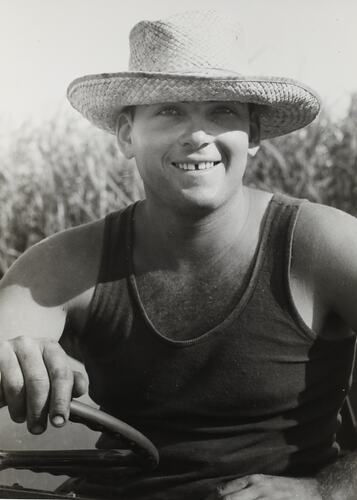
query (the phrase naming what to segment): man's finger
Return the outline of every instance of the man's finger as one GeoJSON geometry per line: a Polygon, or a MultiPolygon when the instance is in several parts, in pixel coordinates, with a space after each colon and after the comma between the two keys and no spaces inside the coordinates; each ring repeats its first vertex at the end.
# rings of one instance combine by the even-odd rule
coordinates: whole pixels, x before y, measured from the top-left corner
{"type": "Polygon", "coordinates": [[[270,497],[262,496],[260,491],[258,491],[256,487],[252,486],[242,490],[230,493],[222,497],[225,500],[260,500],[269,498],[270,497]]]}
{"type": "Polygon", "coordinates": [[[228,482],[220,486],[217,490],[219,495],[224,498],[225,495],[243,490],[249,485],[249,477],[251,476],[243,476],[245,477],[238,478],[228,482]]]}
{"type": "Polygon", "coordinates": [[[74,382],[74,377],[73,372],[69,364],[69,359],[64,351],[58,343],[51,342],[44,346],[43,355],[44,362],[49,375],[51,386],[49,408],[49,414],[51,422],[54,426],[59,427],[63,426],[68,421],[70,404],[74,382]]]}
{"type": "Polygon", "coordinates": [[[49,378],[47,370],[43,360],[40,346],[38,342],[25,337],[20,337],[14,340],[14,350],[17,356],[21,368],[25,383],[26,395],[26,409],[27,425],[30,432],[34,434],[40,434],[46,430],[47,426],[48,403],[50,386],[49,378]]]}
{"type": "Polygon", "coordinates": [[[1,379],[1,371],[0,373],[0,409],[6,406],[6,401],[4,393],[2,388],[1,379]]]}
{"type": "Polygon", "coordinates": [[[12,349],[6,349],[1,361],[2,383],[1,385],[3,393],[2,394],[4,400],[7,404],[9,413],[12,420],[16,422],[21,423],[26,420],[26,394],[23,374],[16,355],[12,349]]]}
{"type": "Polygon", "coordinates": [[[87,393],[88,389],[88,381],[86,377],[83,373],[76,371],[73,372],[74,378],[72,397],[73,397],[77,398],[87,393]]]}

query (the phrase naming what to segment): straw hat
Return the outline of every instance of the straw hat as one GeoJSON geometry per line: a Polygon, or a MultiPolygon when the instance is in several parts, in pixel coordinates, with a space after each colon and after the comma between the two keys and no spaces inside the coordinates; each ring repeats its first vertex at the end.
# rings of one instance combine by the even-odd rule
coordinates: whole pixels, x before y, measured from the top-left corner
{"type": "Polygon", "coordinates": [[[129,71],[84,76],[73,81],[68,88],[67,95],[72,106],[95,125],[114,134],[119,111],[126,106],[181,101],[238,101],[258,104],[257,108],[260,115],[261,139],[282,135],[308,125],[319,112],[320,104],[318,96],[310,89],[301,83],[291,79],[249,75],[248,67],[245,58],[242,33],[239,28],[228,19],[215,11],[194,11],[175,15],[165,20],[151,21],[142,21],[135,25],[130,34],[130,52],[129,71]]]}

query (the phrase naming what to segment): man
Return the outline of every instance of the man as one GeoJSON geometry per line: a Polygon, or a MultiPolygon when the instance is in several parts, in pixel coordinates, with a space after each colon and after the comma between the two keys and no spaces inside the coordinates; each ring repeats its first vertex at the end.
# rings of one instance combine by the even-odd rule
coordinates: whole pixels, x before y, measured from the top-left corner
{"type": "MultiPolygon", "coordinates": [[[[335,209],[245,187],[242,182],[248,155],[255,152],[260,140],[284,134],[309,124],[320,110],[317,96],[302,84],[282,78],[251,77],[244,68],[241,39],[236,27],[213,11],[181,14],[164,21],[138,23],[132,31],[130,72],[87,76],[74,81],[68,89],[69,102],[94,124],[117,135],[119,147],[126,157],[135,159],[144,183],[146,199],[99,221],[54,235],[26,252],[3,279],[0,298],[1,366],[2,395],[14,421],[27,421],[30,432],[41,433],[46,429],[47,414],[55,427],[66,423],[70,398],[86,391],[84,378],[70,370],[66,354],[58,344],[65,326],[78,344],[89,378],[91,396],[102,408],[142,430],[158,447],[162,461],[155,472],[103,486],[103,493],[121,499],[287,499],[356,498],[355,455],[337,461],[338,451],[335,439],[341,407],[349,387],[355,340],[351,330],[357,330],[356,292],[357,286],[357,220],[335,209]]],[[[101,436],[98,447],[111,446],[106,436],[101,436]]],[[[83,485],[78,491],[88,493],[90,486],[83,485]]]]}

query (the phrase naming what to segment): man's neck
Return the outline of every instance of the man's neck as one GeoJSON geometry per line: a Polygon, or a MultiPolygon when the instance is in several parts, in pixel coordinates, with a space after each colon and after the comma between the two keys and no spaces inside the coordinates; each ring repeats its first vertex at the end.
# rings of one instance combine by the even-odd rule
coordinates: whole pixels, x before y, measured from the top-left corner
{"type": "Polygon", "coordinates": [[[135,227],[136,231],[135,238],[137,252],[143,256],[145,254],[150,261],[154,260],[162,265],[172,268],[179,268],[183,266],[206,266],[220,258],[231,249],[237,246],[241,241],[245,232],[250,211],[250,197],[248,189],[244,188],[226,203],[210,213],[194,217],[189,217],[179,212],[158,206],[152,200],[148,199],[139,206],[135,227]]]}

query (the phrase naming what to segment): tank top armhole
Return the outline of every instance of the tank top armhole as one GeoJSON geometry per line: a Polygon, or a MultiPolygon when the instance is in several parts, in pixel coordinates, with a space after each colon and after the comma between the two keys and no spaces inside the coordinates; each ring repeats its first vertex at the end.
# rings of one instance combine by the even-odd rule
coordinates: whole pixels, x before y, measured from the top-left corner
{"type": "Polygon", "coordinates": [[[90,322],[98,309],[101,295],[101,285],[107,269],[107,263],[108,251],[110,247],[110,243],[113,221],[115,218],[119,217],[122,210],[108,213],[104,218],[104,226],[102,236],[102,241],[97,275],[93,291],[90,298],[84,320],[83,327],[79,335],[80,339],[84,338],[89,328],[90,322]]]}
{"type": "Polygon", "coordinates": [[[313,341],[318,337],[315,331],[306,324],[297,307],[294,300],[291,287],[291,267],[294,237],[294,236],[297,223],[301,209],[304,204],[310,202],[304,198],[298,205],[296,205],[289,222],[288,228],[286,250],[286,254],[284,274],[285,284],[287,292],[288,301],[290,308],[290,313],[292,318],[296,323],[300,330],[301,335],[311,341],[313,341]]]}

